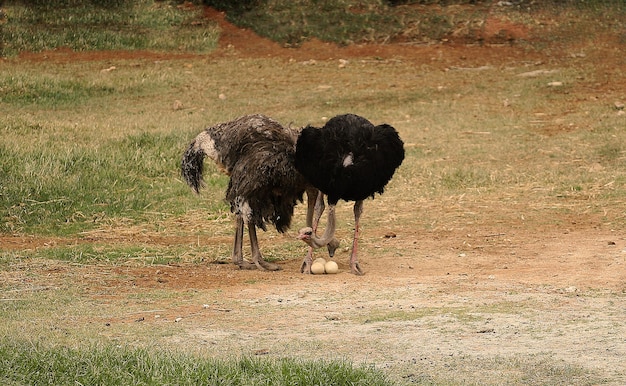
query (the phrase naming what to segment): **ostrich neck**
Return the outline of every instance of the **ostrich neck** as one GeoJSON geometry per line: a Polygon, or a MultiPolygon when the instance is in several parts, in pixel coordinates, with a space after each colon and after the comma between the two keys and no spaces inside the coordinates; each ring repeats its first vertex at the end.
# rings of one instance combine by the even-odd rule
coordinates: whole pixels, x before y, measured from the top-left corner
{"type": "Polygon", "coordinates": [[[334,239],[334,235],[336,227],[335,224],[335,205],[329,205],[328,212],[328,218],[326,227],[324,233],[321,237],[317,237],[314,233],[311,237],[311,245],[315,248],[320,248],[327,245],[334,239]]]}

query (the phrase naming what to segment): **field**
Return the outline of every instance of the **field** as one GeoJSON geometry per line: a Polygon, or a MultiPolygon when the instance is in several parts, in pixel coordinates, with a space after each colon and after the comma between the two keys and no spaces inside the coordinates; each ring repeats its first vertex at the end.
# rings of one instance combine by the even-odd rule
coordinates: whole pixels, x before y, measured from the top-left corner
{"type": "Polygon", "coordinates": [[[179,352],[203,358],[296,358],[306,360],[339,360],[376,369],[397,384],[623,385],[626,381],[626,113],[626,64],[623,14],[606,23],[549,12],[514,19],[493,16],[479,41],[430,44],[357,44],[338,46],[313,39],[289,49],[228,23],[220,13],[208,9],[204,16],[222,31],[218,46],[208,53],[149,51],[74,51],[63,49],[18,55],[1,61],[0,132],[0,196],[3,212],[0,227],[0,341],[79,349],[105,346],[179,352]],[[292,230],[284,236],[271,229],[259,235],[263,254],[283,268],[277,272],[241,271],[229,263],[234,223],[222,196],[228,179],[207,162],[207,187],[196,197],[179,177],[179,162],[186,145],[204,127],[249,113],[263,113],[292,126],[322,125],[327,118],[347,111],[362,115],[374,122],[394,125],[405,142],[406,159],[383,194],[365,203],[361,236],[361,262],[365,276],[350,275],[347,265],[353,223],[351,203],[338,205],[338,275],[300,275],[299,268],[307,248],[294,237],[304,222],[304,206],[299,205],[292,230]]]}

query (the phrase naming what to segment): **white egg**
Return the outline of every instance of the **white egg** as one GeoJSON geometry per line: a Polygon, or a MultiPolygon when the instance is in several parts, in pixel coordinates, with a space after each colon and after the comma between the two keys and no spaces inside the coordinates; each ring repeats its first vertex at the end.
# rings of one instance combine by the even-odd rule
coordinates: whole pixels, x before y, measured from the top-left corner
{"type": "Polygon", "coordinates": [[[313,260],[313,264],[316,263],[321,263],[323,266],[326,262],[327,261],[323,258],[320,257],[313,260]]]}
{"type": "Polygon", "coordinates": [[[317,263],[313,263],[311,267],[311,273],[314,274],[324,274],[325,272],[325,265],[319,262],[315,262],[317,263]]]}
{"type": "Polygon", "coordinates": [[[337,273],[339,269],[337,263],[334,261],[329,261],[325,263],[324,268],[326,273],[329,274],[335,274],[337,273]]]}

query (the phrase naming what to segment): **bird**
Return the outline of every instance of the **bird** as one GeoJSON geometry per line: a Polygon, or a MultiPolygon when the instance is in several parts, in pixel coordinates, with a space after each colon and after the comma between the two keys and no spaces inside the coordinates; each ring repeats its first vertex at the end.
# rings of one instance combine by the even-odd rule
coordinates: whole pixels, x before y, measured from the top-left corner
{"type": "MultiPolygon", "coordinates": [[[[365,118],[354,114],[342,114],[332,118],[321,128],[308,125],[301,130],[296,142],[295,159],[295,167],[311,184],[327,197],[328,205],[328,223],[323,235],[319,238],[314,227],[306,227],[299,230],[298,238],[306,243],[312,248],[319,248],[325,245],[335,236],[335,207],[339,200],[355,202],[353,208],[355,221],[352,248],[349,262],[351,272],[357,275],[363,275],[358,259],[359,220],[363,212],[363,200],[383,193],[385,187],[403,161],[405,155],[404,144],[395,128],[387,124],[375,125],[365,118]]],[[[303,266],[311,262],[304,261],[303,266]]]]}
{"type": "Polygon", "coordinates": [[[278,232],[285,233],[291,224],[295,205],[303,199],[303,192],[307,193],[307,207],[306,225],[311,226],[320,220],[313,220],[315,205],[319,191],[306,181],[294,167],[295,143],[299,130],[289,127],[283,127],[278,121],[261,114],[251,114],[209,127],[197,135],[184,152],[181,165],[181,175],[194,192],[198,194],[203,184],[203,170],[205,157],[212,159],[222,171],[230,177],[224,200],[230,203],[231,212],[235,214],[236,220],[232,261],[242,269],[260,269],[272,271],[281,269],[278,265],[265,261],[259,247],[256,229],[267,230],[267,224],[273,224],[278,232]],[[251,247],[252,264],[243,259],[243,242],[244,224],[248,229],[251,247]]]}

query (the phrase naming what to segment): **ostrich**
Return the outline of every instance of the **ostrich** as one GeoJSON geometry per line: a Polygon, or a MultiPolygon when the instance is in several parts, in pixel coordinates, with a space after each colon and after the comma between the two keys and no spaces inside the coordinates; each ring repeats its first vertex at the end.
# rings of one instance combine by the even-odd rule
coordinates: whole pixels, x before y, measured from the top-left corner
{"type": "MultiPolygon", "coordinates": [[[[333,117],[321,129],[309,126],[302,129],[296,143],[295,163],[296,169],[314,186],[327,196],[328,204],[328,224],[322,237],[317,238],[314,228],[307,227],[300,230],[298,237],[312,248],[318,248],[327,244],[334,237],[335,227],[335,206],[340,199],[347,201],[355,201],[354,208],[355,225],[350,264],[351,273],[363,275],[357,256],[359,227],[359,220],[363,210],[363,201],[369,197],[374,197],[375,193],[382,194],[386,185],[404,159],[404,150],[403,143],[397,132],[392,126],[385,124],[375,126],[365,118],[352,114],[346,114],[333,117]]],[[[306,256],[303,266],[312,264],[306,256]]]]}
{"type": "MultiPolygon", "coordinates": [[[[289,228],[296,203],[302,200],[302,195],[306,190],[308,199],[307,226],[318,222],[319,216],[314,222],[313,213],[318,191],[310,185],[294,167],[294,156],[297,131],[282,126],[274,120],[262,115],[248,115],[206,129],[195,137],[183,155],[181,169],[183,178],[195,192],[199,193],[202,183],[203,163],[205,156],[211,158],[230,178],[225,197],[236,217],[236,225],[232,261],[242,269],[252,269],[279,270],[280,266],[265,261],[260,251],[256,231],[257,227],[266,230],[266,223],[274,224],[277,230],[283,233],[289,228]],[[248,226],[252,255],[252,264],[244,260],[242,250],[244,225],[248,226]]],[[[328,245],[331,256],[338,244],[335,239],[328,245]]],[[[320,216],[323,208],[318,206],[320,216]]]]}

